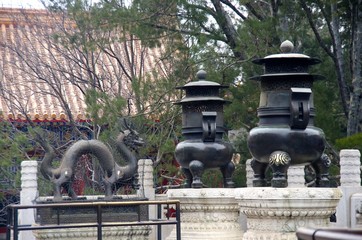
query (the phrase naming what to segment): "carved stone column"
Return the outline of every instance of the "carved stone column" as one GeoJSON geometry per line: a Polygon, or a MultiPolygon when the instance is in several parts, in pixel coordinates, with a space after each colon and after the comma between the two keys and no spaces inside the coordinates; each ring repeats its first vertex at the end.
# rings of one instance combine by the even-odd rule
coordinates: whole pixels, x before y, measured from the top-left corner
{"type": "Polygon", "coordinates": [[[296,240],[296,230],[300,227],[314,227],[312,228],[328,227],[330,217],[335,211],[335,209],[341,196],[341,191],[336,188],[241,188],[236,190],[235,195],[240,207],[240,212],[246,215],[247,219],[247,226],[248,230],[243,235],[243,240],[260,240],[264,239],[273,240],[296,240]]]}
{"type": "Polygon", "coordinates": [[[248,159],[245,164],[246,170],[246,183],[247,187],[253,187],[254,172],[251,166],[251,163],[252,159],[248,159]]]}
{"type": "Polygon", "coordinates": [[[145,197],[149,199],[150,200],[154,200],[155,198],[154,184],[153,173],[153,163],[151,159],[140,159],[138,162],[138,171],[140,188],[138,191],[138,195],[141,197],[145,197]]]}
{"type": "MultiPolygon", "coordinates": [[[[20,205],[33,205],[38,195],[37,182],[37,161],[21,161],[21,184],[20,201],[20,205]]],[[[19,210],[19,220],[20,224],[25,225],[31,225],[35,223],[34,209],[25,209],[23,210],[19,210]]],[[[34,240],[35,238],[31,231],[21,231],[19,235],[19,240],[34,240]]]]}
{"type": "Polygon", "coordinates": [[[337,209],[336,216],[337,220],[336,227],[352,227],[351,220],[354,214],[351,215],[351,212],[356,211],[355,206],[351,206],[351,199],[354,194],[362,192],[361,182],[360,175],[360,169],[361,165],[360,160],[361,155],[359,150],[353,149],[349,149],[345,150],[340,150],[340,176],[341,174],[340,183],[341,183],[339,188],[343,193],[343,197],[339,203],[337,209]]]}
{"type": "Polygon", "coordinates": [[[288,170],[288,187],[291,188],[301,187],[305,187],[305,174],[304,170],[305,166],[303,165],[296,165],[294,166],[290,166],[288,170]]]}
{"type": "Polygon", "coordinates": [[[340,173],[341,177],[340,181],[342,186],[360,187],[361,186],[361,182],[360,173],[361,172],[360,167],[361,166],[360,159],[361,154],[360,154],[359,150],[351,149],[347,150],[341,150],[340,153],[340,173]]]}
{"type": "MultiPolygon", "coordinates": [[[[170,189],[167,193],[169,199],[175,200],[176,199],[181,201],[181,236],[182,240],[192,240],[219,239],[238,240],[242,239],[242,233],[238,219],[239,208],[234,196],[234,189],[216,188],[211,189],[170,189]]],[[[176,239],[176,228],[171,233],[167,240],[171,240],[176,239]]]]}
{"type": "MultiPolygon", "coordinates": [[[[156,196],[155,195],[154,183],[153,172],[153,161],[150,159],[140,159],[138,162],[138,171],[140,188],[137,192],[137,195],[142,198],[146,198],[149,200],[155,200],[156,196]]],[[[149,218],[154,220],[157,216],[157,209],[155,205],[149,205],[149,218]]],[[[152,233],[150,233],[149,239],[151,240],[155,240],[156,238],[156,230],[157,226],[150,226],[151,229],[152,227],[152,233]]]]}

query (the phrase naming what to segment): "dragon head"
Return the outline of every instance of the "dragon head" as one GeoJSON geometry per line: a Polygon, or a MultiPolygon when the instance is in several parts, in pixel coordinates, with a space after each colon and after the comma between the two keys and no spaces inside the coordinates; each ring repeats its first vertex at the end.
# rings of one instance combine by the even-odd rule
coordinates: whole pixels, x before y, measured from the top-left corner
{"type": "Polygon", "coordinates": [[[145,144],[144,140],[140,137],[138,132],[134,130],[125,130],[123,133],[123,141],[126,146],[130,149],[136,151],[137,151],[137,149],[145,144]]]}

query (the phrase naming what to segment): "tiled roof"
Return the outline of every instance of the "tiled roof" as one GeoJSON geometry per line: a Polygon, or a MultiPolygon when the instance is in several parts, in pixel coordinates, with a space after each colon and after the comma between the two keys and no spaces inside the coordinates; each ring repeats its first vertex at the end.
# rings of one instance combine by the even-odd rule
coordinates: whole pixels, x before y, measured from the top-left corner
{"type": "Polygon", "coordinates": [[[113,96],[122,96],[132,102],[134,95],[130,86],[130,79],[134,77],[143,77],[155,70],[161,74],[167,72],[166,65],[160,60],[163,48],[147,48],[142,46],[141,41],[130,38],[126,41],[110,45],[115,54],[94,53],[84,57],[84,52],[66,49],[49,41],[50,34],[54,33],[54,29],[64,26],[53,24],[54,18],[44,10],[18,9],[10,9],[0,8],[0,119],[15,119],[24,120],[26,115],[33,120],[68,120],[67,107],[68,107],[74,119],[83,120],[87,119],[84,91],[91,86],[89,79],[93,77],[96,87],[113,96]],[[85,65],[82,61],[92,61],[92,64],[85,65]],[[84,68],[86,66],[94,66],[90,69],[84,68]]]}

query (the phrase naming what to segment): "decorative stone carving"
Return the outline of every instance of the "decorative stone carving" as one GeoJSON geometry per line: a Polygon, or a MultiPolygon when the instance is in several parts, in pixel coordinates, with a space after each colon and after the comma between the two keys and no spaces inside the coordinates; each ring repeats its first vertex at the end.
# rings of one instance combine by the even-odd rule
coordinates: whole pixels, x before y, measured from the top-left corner
{"type": "MultiPolygon", "coordinates": [[[[34,232],[37,240],[78,240],[81,238],[88,240],[97,240],[97,228],[75,228],[73,229],[59,229],[35,231],[34,232]]],[[[130,226],[126,227],[122,226],[123,227],[106,227],[107,231],[103,231],[102,239],[109,240],[147,240],[151,230],[151,227],[147,226],[130,226]]]]}
{"type": "Polygon", "coordinates": [[[361,168],[360,159],[360,154],[359,150],[353,149],[349,149],[345,150],[340,150],[340,176],[341,174],[340,182],[341,184],[339,188],[343,193],[343,197],[339,203],[337,207],[336,216],[337,220],[336,227],[346,228],[345,227],[351,228],[356,215],[354,206],[351,204],[351,200],[354,194],[362,192],[361,182],[360,175],[360,166],[361,168]]]}
{"type": "Polygon", "coordinates": [[[357,194],[353,194],[351,198],[351,228],[357,228],[361,229],[362,227],[362,193],[355,193],[357,194]]]}
{"type": "Polygon", "coordinates": [[[138,162],[138,169],[139,181],[140,187],[138,191],[138,194],[143,196],[153,201],[155,193],[154,195],[153,168],[153,161],[150,159],[140,159],[138,162]],[[152,199],[149,198],[151,197],[152,199]]]}
{"type": "Polygon", "coordinates": [[[290,166],[288,170],[288,187],[294,188],[299,187],[305,187],[305,171],[304,173],[305,166],[303,165],[298,165],[296,166],[290,166]]]}
{"type": "Polygon", "coordinates": [[[251,163],[253,159],[248,159],[246,162],[246,183],[247,187],[253,187],[254,172],[251,166],[251,163]]]}
{"type": "MultiPolygon", "coordinates": [[[[176,199],[181,201],[181,236],[182,240],[226,239],[231,240],[242,239],[242,233],[238,219],[239,208],[234,196],[234,189],[212,188],[214,189],[172,189],[167,191],[168,199],[176,199]]],[[[171,240],[176,239],[176,229],[174,228],[167,240],[171,240]]]]}
{"type": "Polygon", "coordinates": [[[244,233],[243,240],[253,240],[258,239],[278,240],[282,239],[289,240],[297,240],[295,233],[298,227],[314,227],[312,228],[327,227],[329,224],[329,217],[333,214],[341,196],[341,192],[339,189],[325,188],[242,188],[236,190],[235,195],[240,207],[240,213],[246,214],[248,230],[244,233]]]}
{"type": "Polygon", "coordinates": [[[360,162],[360,158],[361,154],[360,154],[359,150],[351,149],[347,150],[341,150],[340,153],[340,173],[341,177],[340,182],[341,182],[341,186],[357,186],[357,187],[361,186],[361,182],[360,173],[361,172],[360,167],[361,163],[360,162]]]}
{"type": "Polygon", "coordinates": [[[37,168],[38,164],[37,161],[22,161],[21,164],[21,186],[22,190],[29,189],[37,189],[37,168]]]}
{"type": "MultiPolygon", "coordinates": [[[[127,182],[132,184],[134,188],[139,188],[135,175],[137,168],[137,160],[136,153],[138,148],[144,144],[143,140],[136,131],[127,126],[128,129],[120,132],[115,142],[116,147],[115,148],[121,158],[125,160],[127,164],[124,166],[119,166],[114,158],[119,155],[114,155],[109,147],[99,140],[94,139],[88,140],[80,140],[73,143],[66,151],[62,157],[60,166],[53,169],[52,162],[56,157],[55,151],[50,144],[39,137],[38,140],[41,145],[44,149],[45,153],[40,166],[40,171],[44,177],[53,183],[54,195],[53,201],[63,201],[61,190],[63,188],[72,199],[76,200],[77,196],[71,185],[73,178],[76,163],[83,154],[92,154],[97,158],[104,172],[103,181],[105,189],[105,199],[110,200],[113,198],[113,193],[127,182]]],[[[126,126],[128,124],[124,121],[126,126]]]]}

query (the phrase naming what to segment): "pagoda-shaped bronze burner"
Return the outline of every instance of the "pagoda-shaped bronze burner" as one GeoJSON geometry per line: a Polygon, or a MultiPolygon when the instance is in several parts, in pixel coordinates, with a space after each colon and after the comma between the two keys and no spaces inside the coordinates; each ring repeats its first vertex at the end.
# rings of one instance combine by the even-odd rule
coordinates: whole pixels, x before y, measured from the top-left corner
{"type": "Polygon", "coordinates": [[[176,147],[175,152],[175,156],[180,165],[182,170],[186,177],[185,187],[202,188],[203,185],[201,179],[204,170],[208,168],[220,168],[223,175],[224,187],[235,187],[231,179],[235,166],[231,161],[233,152],[233,149],[230,143],[223,141],[222,137],[227,132],[224,127],[223,112],[223,106],[227,101],[219,97],[219,89],[228,87],[210,81],[206,81],[206,72],[202,70],[197,73],[198,81],[194,81],[177,88],[185,90],[186,96],[180,101],[176,103],[182,106],[182,134],[185,140],[179,143],[176,147]]]}
{"type": "Polygon", "coordinates": [[[265,172],[269,164],[273,172],[273,177],[271,181],[272,187],[287,187],[287,170],[290,165],[302,165],[311,164],[315,170],[316,174],[316,182],[317,186],[329,186],[328,173],[328,169],[330,161],[328,157],[324,152],[325,146],[325,138],[322,130],[314,126],[315,109],[313,102],[312,86],[314,81],[323,78],[322,76],[309,74],[308,71],[309,66],[319,63],[321,61],[303,54],[292,53],[294,46],[290,41],[284,41],[281,46],[282,53],[268,56],[262,59],[257,59],[252,62],[265,66],[265,74],[251,78],[260,82],[261,89],[260,102],[258,110],[259,126],[251,130],[248,137],[248,147],[253,157],[252,166],[255,178],[253,182],[253,186],[266,186],[265,172]]]}

